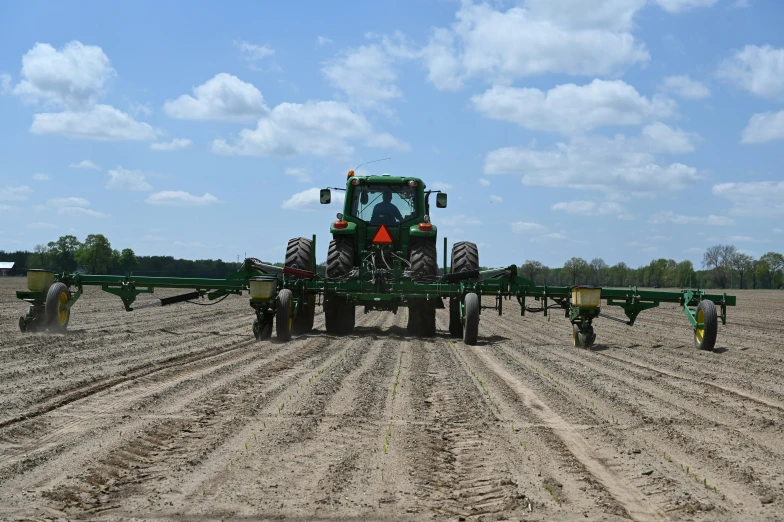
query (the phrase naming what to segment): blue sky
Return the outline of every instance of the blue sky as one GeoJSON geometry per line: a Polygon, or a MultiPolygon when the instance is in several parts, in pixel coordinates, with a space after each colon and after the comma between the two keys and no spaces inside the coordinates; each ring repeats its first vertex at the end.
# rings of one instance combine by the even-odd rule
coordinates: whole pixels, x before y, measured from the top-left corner
{"type": "Polygon", "coordinates": [[[339,207],[317,205],[317,188],[344,185],[346,171],[368,160],[392,158],[364,166],[359,173],[417,175],[450,194],[449,206],[431,216],[442,238],[479,242],[481,263],[495,267],[534,258],[555,267],[573,255],[638,266],[658,257],[692,260],[698,268],[705,247],[727,242],[754,256],[784,249],[784,183],[780,168],[784,154],[784,3],[772,0],[532,0],[480,3],[435,0],[427,2],[245,2],[226,6],[173,2],[139,2],[125,6],[103,2],[0,3],[0,250],[28,249],[64,234],[104,233],[116,248],[132,247],[137,253],[232,260],[246,255],[281,261],[287,238],[318,234],[318,260],[324,260],[330,223],[339,207]]]}

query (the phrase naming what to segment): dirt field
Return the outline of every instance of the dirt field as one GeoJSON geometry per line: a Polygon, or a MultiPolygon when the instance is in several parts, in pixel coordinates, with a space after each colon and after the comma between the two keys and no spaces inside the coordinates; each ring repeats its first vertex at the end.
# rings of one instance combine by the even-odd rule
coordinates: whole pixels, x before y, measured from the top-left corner
{"type": "Polygon", "coordinates": [[[429,341],[405,337],[406,312],[358,314],[355,334],[344,339],[327,336],[319,307],[315,331],[285,344],[253,341],[247,298],[233,297],[211,308],[183,304],[125,313],[120,299],[93,288],[74,306],[68,335],[20,334],[16,322],[26,307],[12,293],[24,287],[24,278],[0,279],[0,519],[200,520],[257,518],[392,520],[783,520],[784,512],[784,292],[740,291],[713,354],[695,351],[687,320],[674,304],[642,313],[634,328],[600,318],[596,323],[597,344],[590,352],[571,347],[571,328],[562,315],[520,317],[510,305],[502,318],[490,309],[482,312],[479,346],[467,347],[447,336],[447,312],[438,311],[439,336],[429,341]]]}

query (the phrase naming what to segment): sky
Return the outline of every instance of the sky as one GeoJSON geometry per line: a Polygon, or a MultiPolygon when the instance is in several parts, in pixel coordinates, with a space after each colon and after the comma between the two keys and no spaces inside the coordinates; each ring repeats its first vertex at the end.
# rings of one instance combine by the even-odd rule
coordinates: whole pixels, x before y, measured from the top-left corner
{"type": "Polygon", "coordinates": [[[482,266],[505,266],[531,258],[556,267],[572,256],[640,266],[655,258],[690,259],[698,269],[707,246],[728,243],[753,256],[784,249],[784,3],[777,0],[642,0],[396,1],[186,3],[182,2],[0,2],[0,250],[31,249],[65,234],[104,233],[116,249],[131,247],[137,254],[233,260],[247,256],[282,262],[288,238],[317,236],[317,261],[325,260],[330,224],[341,209],[337,196],[331,205],[318,205],[318,188],[345,186],[346,172],[368,161],[356,173],[416,176],[449,194],[448,209],[434,209],[431,221],[439,228],[439,259],[443,240],[477,242],[482,266]]]}

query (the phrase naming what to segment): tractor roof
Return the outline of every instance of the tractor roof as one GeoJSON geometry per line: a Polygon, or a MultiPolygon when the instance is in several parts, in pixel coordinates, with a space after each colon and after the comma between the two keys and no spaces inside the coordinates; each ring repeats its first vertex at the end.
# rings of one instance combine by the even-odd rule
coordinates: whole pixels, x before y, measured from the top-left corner
{"type": "Polygon", "coordinates": [[[370,183],[383,183],[394,184],[398,183],[401,184],[410,181],[416,181],[425,186],[424,182],[420,178],[412,176],[401,176],[379,175],[372,175],[368,176],[360,175],[350,175],[347,179],[357,178],[370,183]]]}

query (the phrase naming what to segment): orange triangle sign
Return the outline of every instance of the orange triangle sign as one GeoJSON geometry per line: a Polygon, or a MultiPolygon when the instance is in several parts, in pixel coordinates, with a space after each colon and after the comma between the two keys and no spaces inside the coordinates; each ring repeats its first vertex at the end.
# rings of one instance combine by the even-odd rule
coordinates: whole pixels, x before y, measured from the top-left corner
{"type": "Polygon", "coordinates": [[[377,231],[372,241],[375,244],[392,244],[393,240],[386,226],[382,224],[377,231]]]}

